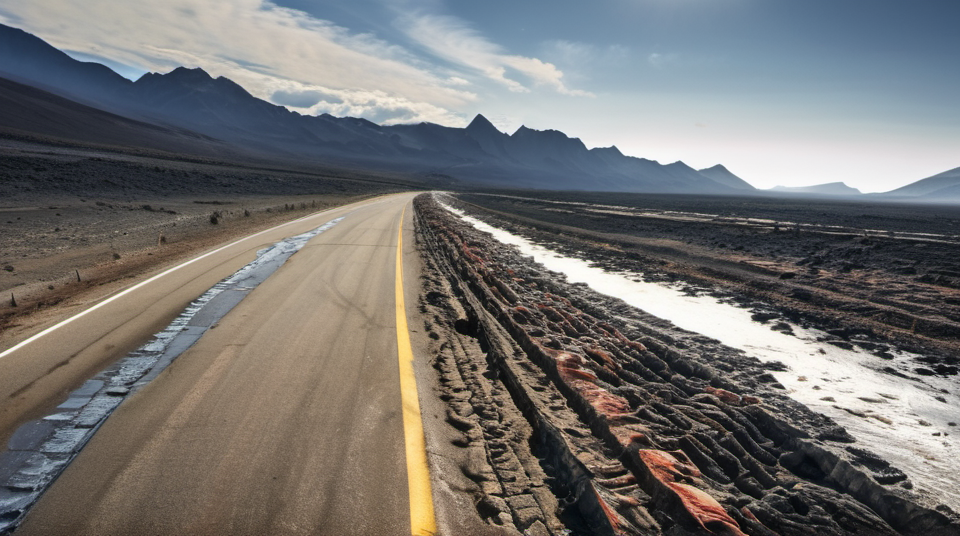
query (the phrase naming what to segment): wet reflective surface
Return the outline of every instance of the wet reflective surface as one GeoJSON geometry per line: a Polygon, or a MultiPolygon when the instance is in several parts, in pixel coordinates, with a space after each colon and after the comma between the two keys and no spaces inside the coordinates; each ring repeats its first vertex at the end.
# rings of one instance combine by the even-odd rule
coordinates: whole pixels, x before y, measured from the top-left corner
{"type": "Polygon", "coordinates": [[[627,303],[686,330],[707,336],[765,362],[781,362],[784,370],[771,372],[793,398],[814,410],[832,417],[857,439],[857,446],[875,452],[905,473],[919,492],[932,496],[956,510],[960,510],[960,495],[956,475],[960,474],[960,448],[953,432],[960,433],[956,425],[960,418],[960,396],[954,380],[932,376],[921,377],[911,372],[916,355],[905,352],[891,352],[892,359],[883,359],[860,348],[854,343],[837,341],[825,332],[778,320],[778,331],[753,319],[753,311],[703,293],[692,293],[681,285],[669,285],[642,281],[642,274],[606,271],[583,259],[564,256],[515,234],[496,228],[445,204],[450,210],[478,229],[490,233],[502,243],[514,245],[550,270],[565,274],[571,283],[584,283],[597,292],[622,299],[627,303]],[[849,349],[825,342],[831,339],[849,349]]]}

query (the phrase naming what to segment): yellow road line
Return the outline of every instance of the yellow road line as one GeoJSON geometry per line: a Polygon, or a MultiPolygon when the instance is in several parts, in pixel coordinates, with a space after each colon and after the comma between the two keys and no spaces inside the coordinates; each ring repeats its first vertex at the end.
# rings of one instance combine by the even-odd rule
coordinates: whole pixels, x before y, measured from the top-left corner
{"type": "Polygon", "coordinates": [[[396,260],[396,322],[400,379],[400,385],[405,442],[410,510],[411,535],[434,535],[436,531],[430,476],[427,460],[424,435],[413,363],[414,358],[410,341],[404,302],[402,267],[402,234],[404,207],[400,220],[396,260]]]}

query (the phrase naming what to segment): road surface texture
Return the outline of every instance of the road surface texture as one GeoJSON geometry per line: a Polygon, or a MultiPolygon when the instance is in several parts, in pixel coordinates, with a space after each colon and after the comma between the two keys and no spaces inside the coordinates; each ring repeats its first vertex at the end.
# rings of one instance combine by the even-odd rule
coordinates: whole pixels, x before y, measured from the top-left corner
{"type": "MultiPolygon", "coordinates": [[[[398,331],[403,291],[398,274],[398,232],[402,217],[405,259],[414,258],[410,195],[398,195],[327,211],[186,267],[107,306],[18,350],[33,355],[62,354],[67,375],[97,368],[110,358],[112,348],[131,349],[170,318],[182,305],[248,260],[257,248],[345,215],[345,220],[310,241],[153,381],[122,404],[26,517],[17,534],[402,534],[435,531],[422,433],[405,431],[403,408],[413,406],[419,421],[416,387],[402,382],[405,329],[398,331]]],[[[407,261],[408,302],[415,304],[418,262],[407,261]]],[[[26,390],[63,381],[37,373],[26,390]]],[[[11,354],[2,365],[27,361],[11,354]]],[[[36,363],[38,371],[53,366],[36,363]]]]}
{"type": "MultiPolygon", "coordinates": [[[[67,323],[20,343],[0,340],[0,391],[18,404],[7,421],[20,423],[47,412],[86,380],[169,324],[178,335],[203,326],[202,337],[141,389],[122,394],[124,401],[49,489],[28,463],[1,486],[1,523],[20,524],[16,534],[441,534],[557,536],[579,534],[613,536],[711,533],[733,535],[960,534],[960,517],[934,499],[914,493],[906,475],[856,443],[841,426],[790,399],[761,362],[552,273],[463,221],[428,195],[399,194],[329,210],[222,247],[110,295],[67,323]],[[324,232],[291,240],[303,247],[255,287],[252,272],[275,257],[264,247],[321,227],[324,232]],[[223,291],[197,310],[191,325],[170,321],[214,284],[223,291]],[[22,519],[26,498],[36,489],[48,489],[22,519]],[[247,294],[233,309],[213,307],[239,292],[247,294]]],[[[85,434],[78,416],[34,452],[63,454],[67,439],[85,434]]],[[[28,431],[53,426],[47,421],[22,426],[10,441],[13,458],[30,454],[28,431]]],[[[80,415],[100,403],[71,395],[61,407],[87,404],[80,415]]],[[[110,385],[134,384],[118,372],[110,385]]]]}

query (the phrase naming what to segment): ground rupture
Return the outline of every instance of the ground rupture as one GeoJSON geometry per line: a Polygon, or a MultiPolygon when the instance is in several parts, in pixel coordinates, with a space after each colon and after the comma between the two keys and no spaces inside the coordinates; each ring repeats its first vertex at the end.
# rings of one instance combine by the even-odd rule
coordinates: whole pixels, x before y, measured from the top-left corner
{"type": "Polygon", "coordinates": [[[466,224],[441,207],[429,194],[415,199],[418,244],[425,260],[421,307],[432,340],[442,398],[450,405],[447,422],[460,433],[454,444],[465,448],[463,473],[476,483],[473,493],[479,516],[504,533],[549,534],[726,534],[731,535],[960,534],[960,518],[948,509],[922,505],[903,485],[902,474],[872,454],[852,445],[852,438],[834,422],[785,398],[759,364],[701,339],[679,340],[669,329],[619,302],[567,282],[466,224]]]}

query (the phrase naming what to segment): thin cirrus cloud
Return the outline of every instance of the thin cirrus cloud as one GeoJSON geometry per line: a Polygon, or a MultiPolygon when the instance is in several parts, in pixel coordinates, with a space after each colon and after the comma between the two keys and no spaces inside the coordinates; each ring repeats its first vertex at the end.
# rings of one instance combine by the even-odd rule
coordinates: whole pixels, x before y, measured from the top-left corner
{"type": "Polygon", "coordinates": [[[369,34],[355,33],[325,20],[263,0],[170,0],[162,2],[131,2],[127,0],[87,0],[78,3],[61,0],[0,0],[0,18],[46,39],[59,48],[102,57],[145,70],[164,72],[180,65],[203,68],[215,76],[222,75],[237,81],[258,97],[268,99],[275,94],[292,108],[303,113],[329,113],[361,116],[384,122],[431,121],[457,125],[465,121],[458,111],[478,99],[462,77],[417,57],[407,50],[369,34]],[[311,106],[295,106],[309,104],[314,95],[319,98],[311,106]]]}
{"type": "Polygon", "coordinates": [[[648,55],[647,60],[649,64],[656,68],[661,68],[676,62],[679,57],[677,54],[666,54],[655,52],[648,55]]]}
{"type": "Polygon", "coordinates": [[[458,67],[468,69],[502,85],[512,92],[525,93],[531,91],[530,85],[548,87],[563,95],[582,97],[591,97],[595,95],[587,91],[569,88],[564,81],[564,73],[553,64],[533,57],[509,54],[500,46],[492,42],[460,18],[448,15],[421,12],[400,11],[395,25],[413,42],[433,55],[458,67]]]}
{"type": "Polygon", "coordinates": [[[619,74],[629,69],[633,55],[630,48],[621,44],[601,45],[569,40],[560,39],[543,41],[539,46],[541,56],[552,63],[561,67],[566,74],[570,75],[570,80],[577,82],[588,80],[595,85],[604,85],[603,81],[609,81],[611,72],[619,74]]]}

